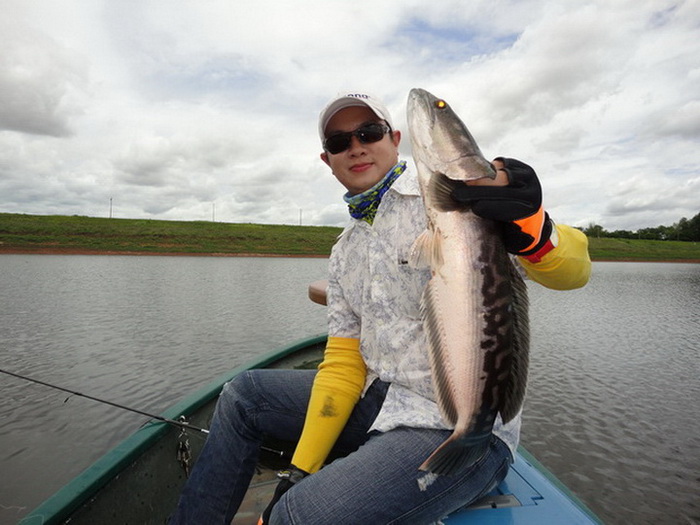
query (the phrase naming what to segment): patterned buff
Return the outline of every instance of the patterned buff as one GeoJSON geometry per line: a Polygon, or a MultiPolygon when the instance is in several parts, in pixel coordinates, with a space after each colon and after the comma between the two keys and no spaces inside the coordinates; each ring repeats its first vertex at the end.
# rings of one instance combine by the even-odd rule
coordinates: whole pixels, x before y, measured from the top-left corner
{"type": "Polygon", "coordinates": [[[353,218],[363,220],[372,225],[380,202],[385,192],[389,189],[392,184],[404,171],[406,167],[406,161],[401,161],[390,170],[381,181],[371,188],[362,193],[354,195],[347,194],[343,197],[348,206],[350,214],[353,218]]]}

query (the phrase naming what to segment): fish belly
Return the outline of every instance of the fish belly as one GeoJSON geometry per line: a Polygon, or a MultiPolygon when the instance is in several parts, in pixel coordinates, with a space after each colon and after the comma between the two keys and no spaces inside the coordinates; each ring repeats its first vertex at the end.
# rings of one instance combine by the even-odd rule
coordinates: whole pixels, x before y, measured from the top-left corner
{"type": "Polygon", "coordinates": [[[512,295],[510,282],[512,265],[493,223],[480,218],[468,211],[435,214],[432,219],[435,235],[441,245],[441,265],[432,269],[433,274],[424,292],[422,307],[426,332],[428,337],[431,366],[438,404],[445,420],[455,427],[453,434],[420,468],[439,474],[447,474],[477,461],[486,450],[497,413],[507,389],[513,345],[512,295]]]}

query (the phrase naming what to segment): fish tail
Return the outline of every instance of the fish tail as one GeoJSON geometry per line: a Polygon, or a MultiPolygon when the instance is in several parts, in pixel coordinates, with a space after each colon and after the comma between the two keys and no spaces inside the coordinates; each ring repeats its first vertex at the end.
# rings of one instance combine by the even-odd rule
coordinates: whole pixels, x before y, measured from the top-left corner
{"type": "Polygon", "coordinates": [[[432,453],[419,468],[419,470],[431,472],[438,475],[450,475],[462,468],[466,468],[472,465],[481,459],[489,447],[491,433],[468,434],[467,436],[461,436],[454,433],[432,453]]]}

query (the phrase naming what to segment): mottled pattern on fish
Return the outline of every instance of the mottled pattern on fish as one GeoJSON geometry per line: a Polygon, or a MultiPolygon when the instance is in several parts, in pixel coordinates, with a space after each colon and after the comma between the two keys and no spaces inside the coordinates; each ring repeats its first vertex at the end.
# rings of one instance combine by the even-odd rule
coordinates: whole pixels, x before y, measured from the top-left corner
{"type": "Polygon", "coordinates": [[[415,159],[429,224],[428,230],[416,243],[413,261],[416,265],[429,264],[433,275],[424,292],[421,308],[429,344],[429,353],[438,403],[444,418],[455,427],[452,435],[420,467],[438,474],[450,474],[479,460],[487,449],[497,413],[506,423],[518,413],[524,398],[526,382],[529,339],[526,286],[503,246],[498,227],[494,222],[482,219],[452,200],[449,194],[454,185],[493,174],[465,126],[449,108],[427,92],[413,89],[409,101],[409,122],[415,159]]]}

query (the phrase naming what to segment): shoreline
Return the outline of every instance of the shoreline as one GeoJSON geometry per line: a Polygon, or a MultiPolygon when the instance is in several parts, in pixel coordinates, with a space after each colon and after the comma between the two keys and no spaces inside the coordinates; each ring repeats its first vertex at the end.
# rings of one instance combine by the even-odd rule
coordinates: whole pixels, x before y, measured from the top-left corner
{"type": "MultiPolygon", "coordinates": [[[[102,250],[94,250],[79,248],[58,248],[52,247],[20,248],[4,247],[0,246],[0,255],[91,255],[114,256],[159,256],[194,257],[250,257],[273,258],[328,258],[330,255],[314,254],[285,254],[263,253],[244,253],[190,252],[157,252],[102,250]]],[[[625,258],[612,259],[608,258],[594,258],[591,262],[640,262],[681,263],[700,264],[700,259],[647,259],[625,258]]]]}
{"type": "Polygon", "coordinates": [[[594,262],[628,262],[651,263],[679,263],[700,264],[700,259],[646,259],[624,258],[615,259],[601,258],[592,258],[591,261],[594,262]]]}
{"type": "Polygon", "coordinates": [[[93,255],[116,256],[175,256],[182,257],[187,256],[194,257],[198,256],[203,257],[255,257],[278,258],[328,258],[330,255],[314,254],[285,254],[263,253],[244,253],[190,252],[157,252],[135,251],[95,250],[79,248],[60,248],[48,247],[26,248],[18,248],[4,247],[0,246],[0,255],[93,255]]]}

